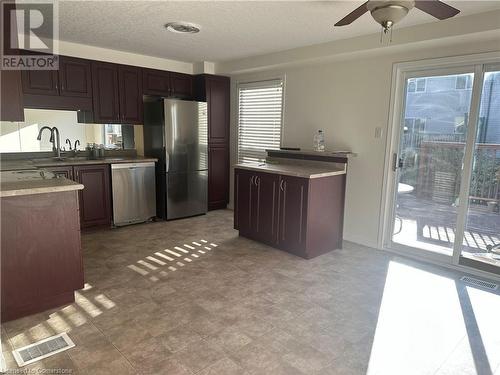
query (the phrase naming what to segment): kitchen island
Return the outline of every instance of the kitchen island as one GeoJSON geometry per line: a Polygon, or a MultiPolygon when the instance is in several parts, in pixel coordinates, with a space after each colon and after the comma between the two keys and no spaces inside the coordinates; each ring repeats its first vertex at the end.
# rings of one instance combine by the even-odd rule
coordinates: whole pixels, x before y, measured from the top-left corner
{"type": "Polygon", "coordinates": [[[289,153],[281,151],[275,153],[269,152],[265,163],[247,163],[235,165],[234,210],[234,227],[238,230],[240,235],[272,246],[304,258],[309,259],[342,247],[343,222],[347,164],[348,154],[316,153],[289,153]]]}
{"type": "Polygon", "coordinates": [[[69,303],[74,302],[74,291],[83,288],[84,281],[80,234],[78,192],[85,187],[78,183],[43,170],[24,170],[0,172],[1,234],[1,322],[15,319],[69,303]]]}

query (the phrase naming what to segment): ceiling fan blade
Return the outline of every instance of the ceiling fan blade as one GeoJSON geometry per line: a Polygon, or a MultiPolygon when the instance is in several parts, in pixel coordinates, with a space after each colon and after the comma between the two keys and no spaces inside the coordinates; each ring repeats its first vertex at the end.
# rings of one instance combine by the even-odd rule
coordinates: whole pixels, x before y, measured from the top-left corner
{"type": "Polygon", "coordinates": [[[461,11],[445,3],[438,0],[417,0],[415,3],[415,7],[441,20],[453,17],[461,11]]]}
{"type": "Polygon", "coordinates": [[[342,19],[335,24],[334,26],[343,26],[351,24],[354,21],[360,17],[365,13],[368,11],[367,4],[369,3],[367,2],[357,8],[342,19]]]}

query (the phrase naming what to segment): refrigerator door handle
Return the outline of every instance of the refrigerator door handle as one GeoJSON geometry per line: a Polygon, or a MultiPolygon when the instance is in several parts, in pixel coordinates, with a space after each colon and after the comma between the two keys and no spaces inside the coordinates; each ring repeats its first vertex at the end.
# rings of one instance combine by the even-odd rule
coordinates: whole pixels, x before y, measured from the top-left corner
{"type": "Polygon", "coordinates": [[[165,171],[168,172],[169,172],[169,163],[170,157],[169,159],[169,154],[166,150],[165,153],[165,171]]]}

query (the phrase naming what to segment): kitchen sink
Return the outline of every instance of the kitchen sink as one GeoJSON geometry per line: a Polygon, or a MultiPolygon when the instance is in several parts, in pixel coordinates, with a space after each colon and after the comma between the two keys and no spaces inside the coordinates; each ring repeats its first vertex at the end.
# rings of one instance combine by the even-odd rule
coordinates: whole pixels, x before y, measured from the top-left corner
{"type": "Polygon", "coordinates": [[[83,161],[90,160],[86,157],[59,157],[61,158],[55,157],[51,157],[53,158],[42,158],[34,159],[31,161],[35,164],[53,163],[56,162],[66,162],[79,161],[83,161]]]}

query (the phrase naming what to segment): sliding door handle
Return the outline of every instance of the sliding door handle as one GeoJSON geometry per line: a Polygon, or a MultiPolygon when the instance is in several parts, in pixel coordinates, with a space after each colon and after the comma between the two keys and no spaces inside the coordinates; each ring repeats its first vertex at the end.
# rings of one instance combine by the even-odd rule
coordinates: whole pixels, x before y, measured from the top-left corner
{"type": "Polygon", "coordinates": [[[399,169],[403,168],[403,159],[399,157],[397,153],[395,153],[393,154],[393,158],[392,167],[393,171],[396,171],[399,167],[399,169]]]}

